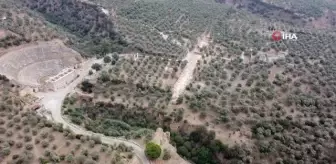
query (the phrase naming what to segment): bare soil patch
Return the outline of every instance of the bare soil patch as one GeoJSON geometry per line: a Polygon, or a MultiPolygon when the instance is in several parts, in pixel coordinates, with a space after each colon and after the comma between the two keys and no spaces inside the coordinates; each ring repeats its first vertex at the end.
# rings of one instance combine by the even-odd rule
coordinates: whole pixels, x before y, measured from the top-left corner
{"type": "Polygon", "coordinates": [[[2,39],[6,37],[6,31],[2,29],[0,29],[0,39],[2,39]]]}
{"type": "Polygon", "coordinates": [[[316,19],[313,19],[310,23],[309,25],[315,28],[320,29],[332,28],[336,26],[336,11],[333,11],[327,10],[325,11],[323,16],[316,19]]]}
{"type": "Polygon", "coordinates": [[[187,55],[183,60],[187,61],[188,62],[174,86],[173,91],[172,101],[176,101],[179,96],[183,93],[186,87],[191,81],[193,78],[194,69],[196,68],[197,64],[197,63],[202,57],[200,54],[200,48],[202,48],[209,45],[210,39],[210,34],[208,33],[209,34],[205,34],[201,37],[199,39],[197,44],[193,50],[187,53],[187,55]]]}

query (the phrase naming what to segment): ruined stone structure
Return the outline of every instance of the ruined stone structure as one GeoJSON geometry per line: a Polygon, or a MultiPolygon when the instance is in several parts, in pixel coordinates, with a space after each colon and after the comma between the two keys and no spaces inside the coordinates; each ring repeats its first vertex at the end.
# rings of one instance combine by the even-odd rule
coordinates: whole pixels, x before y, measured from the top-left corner
{"type": "Polygon", "coordinates": [[[39,91],[50,90],[54,90],[62,87],[67,84],[71,81],[77,76],[76,71],[80,66],[82,59],[79,53],[65,46],[62,42],[58,40],[53,40],[55,41],[44,42],[26,46],[17,49],[9,50],[2,56],[0,56],[0,74],[4,75],[11,80],[16,82],[25,87],[28,87],[34,90],[34,92],[39,91]]]}
{"type": "Polygon", "coordinates": [[[49,78],[46,82],[45,88],[48,90],[52,90],[54,91],[63,88],[69,84],[76,78],[78,77],[78,74],[77,74],[75,69],[71,68],[66,68],[61,71],[61,72],[54,76],[50,77],[49,78]]]}

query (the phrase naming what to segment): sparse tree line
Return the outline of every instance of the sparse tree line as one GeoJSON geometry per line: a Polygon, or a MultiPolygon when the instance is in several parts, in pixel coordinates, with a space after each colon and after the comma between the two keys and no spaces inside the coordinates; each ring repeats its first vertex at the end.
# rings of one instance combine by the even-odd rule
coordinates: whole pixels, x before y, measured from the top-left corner
{"type": "Polygon", "coordinates": [[[18,46],[26,43],[30,43],[34,41],[47,41],[61,36],[57,34],[55,30],[51,28],[47,27],[46,23],[41,19],[32,16],[29,12],[18,9],[17,6],[7,5],[2,5],[0,8],[1,19],[1,23],[2,29],[5,33],[3,38],[0,39],[0,47],[5,48],[13,47],[14,46],[18,46]]]}

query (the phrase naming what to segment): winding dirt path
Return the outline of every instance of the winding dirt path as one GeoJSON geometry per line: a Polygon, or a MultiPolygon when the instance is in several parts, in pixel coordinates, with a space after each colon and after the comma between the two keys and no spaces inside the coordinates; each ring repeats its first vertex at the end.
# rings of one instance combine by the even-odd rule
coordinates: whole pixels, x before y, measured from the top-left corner
{"type": "Polygon", "coordinates": [[[144,148],[132,141],[129,141],[121,138],[109,137],[102,134],[92,132],[85,129],[74,124],[73,124],[62,116],[61,111],[63,101],[66,97],[68,93],[71,93],[80,82],[87,76],[92,64],[95,63],[102,63],[102,59],[98,60],[90,60],[83,64],[83,66],[79,77],[67,87],[53,92],[42,92],[35,95],[41,98],[41,103],[45,108],[51,112],[52,116],[52,120],[59,123],[62,123],[64,127],[67,127],[76,134],[79,134],[91,136],[100,136],[103,143],[111,145],[124,143],[127,147],[132,147],[135,154],[138,157],[142,164],[150,164],[150,161],[146,157],[144,152],[144,148]]]}

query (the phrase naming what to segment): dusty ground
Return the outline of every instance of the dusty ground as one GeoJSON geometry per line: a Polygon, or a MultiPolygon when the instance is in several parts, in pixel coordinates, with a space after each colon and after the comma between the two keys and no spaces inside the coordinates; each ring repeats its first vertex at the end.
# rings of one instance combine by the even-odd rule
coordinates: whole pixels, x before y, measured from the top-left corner
{"type": "Polygon", "coordinates": [[[1,52],[5,54],[0,58],[0,74],[4,74],[9,78],[18,81],[23,84],[30,85],[34,85],[43,77],[55,75],[58,73],[57,70],[61,70],[64,68],[73,66],[78,63],[82,60],[80,54],[73,50],[67,47],[59,40],[55,40],[47,42],[41,42],[37,44],[24,45],[13,48],[6,49],[6,50],[1,52]],[[40,70],[37,72],[35,71],[40,70]]]}
{"type": "Polygon", "coordinates": [[[334,28],[336,27],[331,24],[334,24],[336,19],[336,11],[332,11],[328,10],[325,11],[323,16],[318,18],[319,19],[313,19],[308,25],[318,29],[334,28]]]}
{"type": "Polygon", "coordinates": [[[176,101],[179,96],[183,93],[186,87],[191,81],[193,78],[194,69],[196,68],[197,64],[197,63],[202,57],[199,53],[199,48],[201,48],[207,46],[210,41],[210,34],[206,34],[199,38],[199,39],[197,44],[194,49],[194,50],[188,52],[186,56],[183,60],[185,60],[188,62],[186,66],[184,68],[176,83],[174,84],[173,91],[172,102],[176,101]]]}
{"type": "Polygon", "coordinates": [[[271,81],[275,80],[276,73],[277,74],[281,74],[285,69],[283,67],[279,67],[273,66],[270,70],[270,72],[268,80],[271,81]]]}
{"type": "MultiPolygon", "coordinates": [[[[222,125],[217,125],[212,122],[212,120],[216,119],[216,114],[209,111],[207,113],[207,117],[203,119],[199,118],[199,113],[193,113],[189,110],[185,110],[185,113],[184,120],[187,120],[191,127],[200,126],[204,126],[208,128],[206,129],[216,132],[216,138],[224,143],[229,145],[232,146],[236,144],[240,144],[240,145],[244,144],[248,146],[250,145],[251,137],[251,133],[249,128],[245,127],[240,128],[235,131],[229,129],[222,125]]],[[[245,116],[240,116],[242,117],[241,120],[245,116]]]]}
{"type": "Polygon", "coordinates": [[[251,135],[250,128],[246,127],[243,127],[237,131],[233,131],[228,129],[224,127],[217,126],[213,126],[213,127],[208,128],[208,130],[212,130],[216,132],[216,139],[217,139],[230,146],[232,146],[237,145],[235,144],[242,145],[251,146],[251,135]]]}
{"type": "Polygon", "coordinates": [[[288,50],[286,51],[280,51],[278,52],[273,49],[269,50],[271,51],[265,52],[261,52],[263,51],[258,52],[257,56],[261,57],[260,58],[260,60],[262,60],[266,62],[272,62],[279,59],[283,59],[287,56],[285,55],[288,55],[288,50]]]}
{"type": "Polygon", "coordinates": [[[0,30],[0,39],[2,39],[6,37],[6,31],[1,29],[0,30]]]}

